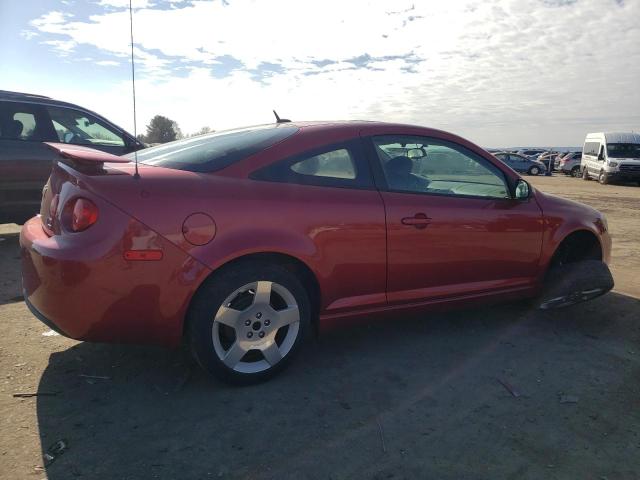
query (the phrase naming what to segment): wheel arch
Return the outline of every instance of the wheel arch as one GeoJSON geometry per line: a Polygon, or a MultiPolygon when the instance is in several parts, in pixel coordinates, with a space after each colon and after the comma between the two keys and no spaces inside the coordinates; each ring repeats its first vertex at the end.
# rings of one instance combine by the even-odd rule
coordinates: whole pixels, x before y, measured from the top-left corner
{"type": "Polygon", "coordinates": [[[298,277],[305,287],[308,293],[312,311],[311,318],[315,330],[317,331],[319,314],[321,303],[321,294],[320,285],[315,274],[308,264],[299,258],[291,255],[275,251],[260,251],[242,254],[226,261],[218,266],[207,275],[202,281],[190,299],[189,304],[182,327],[182,336],[186,334],[188,326],[189,311],[194,300],[207,281],[224,271],[235,267],[244,263],[249,263],[262,262],[277,265],[283,267],[298,277]]]}
{"type": "Polygon", "coordinates": [[[598,260],[602,261],[604,256],[603,246],[598,235],[588,228],[577,228],[565,234],[555,247],[552,254],[550,256],[546,271],[555,266],[585,260],[598,260]]]}

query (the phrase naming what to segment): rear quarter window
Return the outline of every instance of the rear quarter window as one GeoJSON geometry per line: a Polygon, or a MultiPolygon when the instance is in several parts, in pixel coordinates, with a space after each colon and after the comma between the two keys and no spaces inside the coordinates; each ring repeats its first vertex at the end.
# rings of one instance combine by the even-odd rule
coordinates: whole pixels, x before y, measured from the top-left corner
{"type": "Polygon", "coordinates": [[[278,161],[251,173],[250,178],[257,180],[295,184],[328,187],[363,189],[373,189],[373,180],[363,148],[362,142],[359,138],[336,144],[328,145],[298,154],[278,161]]]}
{"type": "MultiPolygon", "coordinates": [[[[268,125],[218,132],[173,142],[139,151],[137,155],[138,161],[143,164],[196,172],[211,172],[223,169],[232,164],[269,147],[293,135],[298,131],[298,127],[268,125]]],[[[129,154],[127,158],[134,159],[134,154],[129,154]]]]}

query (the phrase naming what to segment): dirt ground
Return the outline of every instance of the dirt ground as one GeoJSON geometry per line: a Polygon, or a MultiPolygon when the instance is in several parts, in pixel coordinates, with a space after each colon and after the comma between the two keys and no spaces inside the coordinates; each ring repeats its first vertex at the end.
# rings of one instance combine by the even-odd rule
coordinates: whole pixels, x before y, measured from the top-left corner
{"type": "Polygon", "coordinates": [[[639,479],[640,475],[640,187],[607,185],[558,176],[529,178],[539,189],[588,203],[606,213],[614,241],[612,268],[616,282],[615,291],[589,303],[556,312],[531,311],[519,304],[411,318],[391,318],[385,322],[336,331],[312,342],[285,373],[264,385],[234,389],[209,379],[191,364],[185,352],[146,347],[87,344],[56,336],[42,336],[49,330],[31,315],[20,298],[17,226],[0,226],[0,476],[4,479],[200,479],[204,478],[415,479],[639,479]],[[61,438],[66,442],[66,450],[45,468],[42,455],[61,438]],[[15,393],[36,391],[50,396],[14,398],[15,393]]]}

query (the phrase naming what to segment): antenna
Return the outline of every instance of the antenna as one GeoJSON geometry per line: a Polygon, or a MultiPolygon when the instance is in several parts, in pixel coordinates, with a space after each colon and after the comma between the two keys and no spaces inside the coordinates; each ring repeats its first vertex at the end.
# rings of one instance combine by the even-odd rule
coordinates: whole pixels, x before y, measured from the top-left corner
{"type": "Polygon", "coordinates": [[[280,124],[281,123],[288,123],[292,121],[288,119],[281,119],[275,110],[273,110],[273,112],[276,118],[276,123],[280,124]]]}
{"type": "MultiPolygon", "coordinates": [[[[129,0],[130,26],[131,52],[131,63],[132,83],[133,105],[133,111],[134,133],[135,140],[137,141],[136,104],[135,81],[134,47],[133,26],[132,0],[129,0]]],[[[140,176],[138,170],[138,166],[137,147],[134,151],[135,167],[135,172],[133,178],[137,180],[140,176]]]]}

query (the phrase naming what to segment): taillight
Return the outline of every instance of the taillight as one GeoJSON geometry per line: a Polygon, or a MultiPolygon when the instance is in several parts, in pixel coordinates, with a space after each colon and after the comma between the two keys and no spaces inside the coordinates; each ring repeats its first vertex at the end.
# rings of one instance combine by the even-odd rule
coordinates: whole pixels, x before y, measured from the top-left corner
{"type": "Polygon", "coordinates": [[[98,221],[98,208],[92,201],[85,198],[75,198],[68,203],[65,207],[65,211],[67,212],[65,226],[70,230],[74,232],[80,232],[85,230],[98,221]]]}

